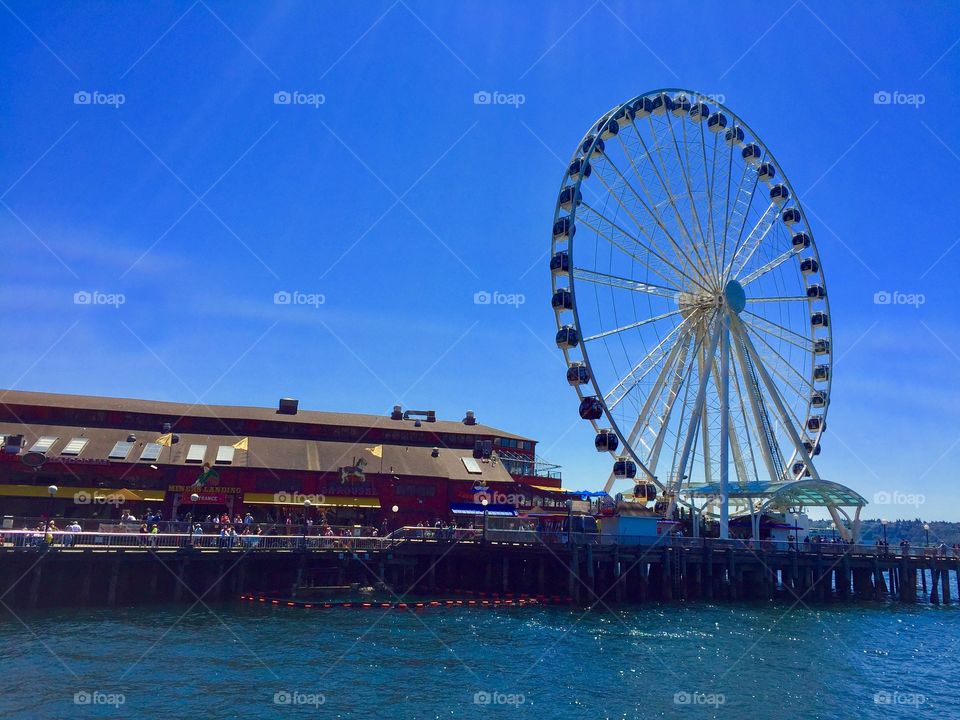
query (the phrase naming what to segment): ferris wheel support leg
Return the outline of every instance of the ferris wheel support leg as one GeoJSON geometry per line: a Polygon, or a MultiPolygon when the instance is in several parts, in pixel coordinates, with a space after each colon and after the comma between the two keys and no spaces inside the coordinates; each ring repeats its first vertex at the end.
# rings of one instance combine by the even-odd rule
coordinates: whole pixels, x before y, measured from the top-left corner
{"type": "Polygon", "coordinates": [[[809,470],[812,478],[817,480],[821,479],[794,426],[789,413],[786,408],[775,384],[768,373],[764,364],[747,333],[740,328],[736,328],[739,336],[744,342],[747,350],[752,357],[758,372],[772,399],[787,432],[798,453],[809,470]]]}
{"type": "Polygon", "coordinates": [[[726,540],[729,536],[729,437],[729,323],[728,316],[725,311],[720,318],[721,331],[720,344],[721,363],[720,380],[720,487],[721,497],[719,538],[726,540]]]}
{"type": "MultiPolygon", "coordinates": [[[[693,410],[691,414],[675,482],[677,487],[673,487],[669,506],[665,517],[671,517],[676,504],[676,498],[683,481],[693,443],[696,436],[697,425],[701,420],[700,416],[705,397],[707,382],[710,374],[705,372],[701,375],[693,410]]],[[[711,360],[715,355],[720,335],[720,327],[722,323],[717,323],[717,327],[712,333],[706,357],[711,360]]]]}

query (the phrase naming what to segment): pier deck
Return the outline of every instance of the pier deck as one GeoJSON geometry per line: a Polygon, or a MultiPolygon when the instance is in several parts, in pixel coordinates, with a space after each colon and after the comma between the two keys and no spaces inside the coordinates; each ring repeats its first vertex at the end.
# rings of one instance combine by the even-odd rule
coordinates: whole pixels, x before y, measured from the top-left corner
{"type": "Polygon", "coordinates": [[[257,593],[294,598],[310,587],[381,585],[399,597],[448,593],[526,594],[535,597],[563,597],[584,605],[665,601],[726,601],[780,599],[793,602],[884,601],[951,603],[960,598],[960,557],[939,556],[933,548],[915,548],[899,552],[873,546],[832,544],[792,545],[698,538],[636,538],[632,543],[614,543],[600,536],[546,537],[506,532],[463,531],[452,537],[417,528],[406,535],[388,538],[265,536],[251,542],[225,543],[217,537],[113,535],[100,539],[85,533],[64,539],[61,532],[50,545],[7,533],[7,543],[0,547],[0,601],[10,607],[106,605],[224,600],[257,593]]]}

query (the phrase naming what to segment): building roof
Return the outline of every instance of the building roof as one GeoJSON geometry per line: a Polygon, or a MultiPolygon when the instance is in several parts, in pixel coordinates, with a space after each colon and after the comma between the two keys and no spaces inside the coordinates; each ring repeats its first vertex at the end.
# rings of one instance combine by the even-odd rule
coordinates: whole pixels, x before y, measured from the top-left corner
{"type": "Polygon", "coordinates": [[[481,424],[468,425],[460,421],[422,421],[418,428],[413,420],[392,420],[389,414],[380,415],[302,410],[292,415],[278,413],[277,408],[182,403],[148,400],[10,390],[0,390],[0,407],[25,406],[101,411],[111,411],[157,415],[159,421],[173,421],[182,417],[214,418],[224,420],[257,420],[312,425],[339,426],[391,430],[400,429],[411,432],[436,433],[454,433],[468,435],[500,437],[534,442],[529,438],[481,424]]]}
{"type": "Polygon", "coordinates": [[[286,438],[250,436],[246,438],[247,450],[236,449],[230,463],[217,463],[218,450],[223,446],[231,447],[243,438],[231,435],[210,435],[179,433],[180,442],[160,448],[159,456],[153,459],[140,459],[147,445],[161,438],[161,432],[135,431],[136,439],[124,460],[107,460],[117,442],[127,440],[128,432],[121,428],[99,428],[0,422],[0,435],[24,435],[21,457],[29,455],[30,447],[41,437],[57,438],[45,453],[47,469],[61,461],[68,463],[81,463],[93,461],[143,465],[196,467],[199,475],[205,462],[216,468],[256,468],[321,472],[336,472],[343,468],[354,467],[360,458],[365,459],[365,472],[403,476],[440,477],[463,481],[512,482],[512,478],[502,464],[473,459],[471,449],[439,448],[436,458],[430,446],[339,442],[286,438]],[[84,438],[88,441],[77,456],[63,456],[62,450],[73,438],[84,438]],[[186,462],[192,446],[205,446],[205,450],[196,462],[186,462]],[[481,473],[470,473],[466,465],[475,462],[481,473]]]}

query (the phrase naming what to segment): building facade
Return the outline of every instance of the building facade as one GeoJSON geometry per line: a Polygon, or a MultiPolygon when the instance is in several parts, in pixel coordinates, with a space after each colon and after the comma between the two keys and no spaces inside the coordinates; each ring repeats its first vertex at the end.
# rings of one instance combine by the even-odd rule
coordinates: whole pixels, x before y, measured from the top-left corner
{"type": "Polygon", "coordinates": [[[260,522],[286,522],[287,517],[341,524],[397,526],[448,520],[456,513],[469,514],[484,497],[528,504],[535,487],[546,494],[561,483],[557,469],[537,461],[535,440],[480,424],[470,411],[460,421],[438,420],[434,411],[404,410],[398,406],[384,416],[300,410],[297,400],[282,399],[276,408],[219,406],[16,391],[0,392],[0,516],[116,519],[125,510],[137,517],[157,509],[165,520],[252,514],[260,522]]]}

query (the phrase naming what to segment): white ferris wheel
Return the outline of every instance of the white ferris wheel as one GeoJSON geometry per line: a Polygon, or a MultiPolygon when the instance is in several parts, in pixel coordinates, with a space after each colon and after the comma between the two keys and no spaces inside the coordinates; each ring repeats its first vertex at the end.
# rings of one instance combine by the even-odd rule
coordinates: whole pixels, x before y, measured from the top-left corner
{"type": "Polygon", "coordinates": [[[596,449],[614,456],[607,492],[621,479],[634,485],[633,497],[657,502],[657,509],[670,514],[677,502],[696,509],[695,497],[706,498],[699,510],[720,518],[724,537],[729,514],[747,511],[753,487],[758,497],[804,478],[820,479],[814,463],[825,428],[831,381],[831,316],[821,260],[807,218],[784,171],[760,138],[732,111],[689,90],[667,89],[646,93],[614,107],[591,126],[578,145],[563,178],[554,214],[551,269],[558,344],[568,364],[567,379],[580,396],[579,415],[594,424],[596,449]]]}

